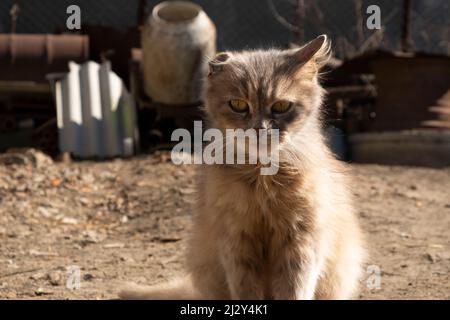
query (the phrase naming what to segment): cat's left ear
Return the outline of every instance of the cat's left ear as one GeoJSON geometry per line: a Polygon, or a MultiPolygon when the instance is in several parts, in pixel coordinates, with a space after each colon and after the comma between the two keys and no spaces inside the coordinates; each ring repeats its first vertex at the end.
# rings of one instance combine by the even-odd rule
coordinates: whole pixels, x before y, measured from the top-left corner
{"type": "Polygon", "coordinates": [[[229,61],[231,57],[231,53],[227,52],[221,52],[216,54],[216,55],[213,59],[209,61],[209,76],[222,71],[227,63],[229,61]]]}
{"type": "Polygon", "coordinates": [[[311,41],[302,47],[293,51],[290,55],[290,64],[297,68],[299,68],[307,64],[315,66],[316,71],[317,71],[326,64],[329,59],[331,55],[331,46],[329,41],[326,35],[322,35],[311,41]]]}

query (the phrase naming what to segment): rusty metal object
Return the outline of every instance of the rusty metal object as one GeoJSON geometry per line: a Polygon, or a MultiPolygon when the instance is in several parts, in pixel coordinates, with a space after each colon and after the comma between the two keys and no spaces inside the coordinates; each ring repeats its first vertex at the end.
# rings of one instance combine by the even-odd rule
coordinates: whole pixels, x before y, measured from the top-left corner
{"type": "Polygon", "coordinates": [[[83,62],[89,59],[89,39],[87,36],[73,35],[40,35],[18,34],[0,34],[0,68],[2,71],[0,74],[0,80],[18,81],[31,81],[46,82],[45,75],[51,72],[62,72],[68,70],[67,63],[69,61],[83,62]]]}
{"type": "Polygon", "coordinates": [[[5,61],[13,64],[32,60],[33,61],[49,64],[62,60],[66,62],[69,59],[87,59],[89,52],[89,42],[87,36],[69,35],[47,35],[8,34],[4,35],[0,35],[0,61],[5,62],[5,61]]]}

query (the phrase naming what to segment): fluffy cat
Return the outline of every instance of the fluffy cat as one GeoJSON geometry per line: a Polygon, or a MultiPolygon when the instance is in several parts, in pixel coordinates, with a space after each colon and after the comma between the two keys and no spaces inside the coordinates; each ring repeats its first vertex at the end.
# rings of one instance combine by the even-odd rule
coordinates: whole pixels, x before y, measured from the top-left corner
{"type": "Polygon", "coordinates": [[[361,232],[352,209],[346,166],[335,159],[327,147],[321,132],[320,109],[324,92],[319,83],[319,71],[329,57],[330,47],[325,36],[320,36],[299,49],[233,52],[220,53],[210,63],[210,73],[205,82],[204,95],[205,109],[210,126],[222,130],[229,128],[280,129],[279,170],[276,175],[261,175],[257,165],[205,165],[199,170],[198,187],[198,200],[194,209],[193,233],[187,257],[188,275],[183,279],[151,287],[128,287],[120,293],[121,298],[142,299],[350,299],[356,292],[364,255],[361,232]]]}

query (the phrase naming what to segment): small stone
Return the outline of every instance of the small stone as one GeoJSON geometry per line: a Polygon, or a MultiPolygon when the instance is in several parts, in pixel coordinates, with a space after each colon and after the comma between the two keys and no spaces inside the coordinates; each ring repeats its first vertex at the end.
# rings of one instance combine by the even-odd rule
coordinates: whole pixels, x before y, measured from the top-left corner
{"type": "Polygon", "coordinates": [[[400,236],[402,239],[407,239],[411,238],[411,235],[407,233],[403,232],[402,233],[401,231],[400,236]]]}
{"type": "Polygon", "coordinates": [[[120,256],[120,258],[119,258],[121,261],[131,263],[135,263],[135,260],[133,258],[125,256],[120,256]]]}
{"type": "Polygon", "coordinates": [[[365,218],[367,218],[369,216],[366,212],[362,211],[359,212],[360,217],[365,218]]]}
{"type": "Polygon", "coordinates": [[[107,248],[124,248],[125,246],[125,244],[121,243],[108,243],[110,244],[106,244],[102,247],[107,248]]]}
{"type": "Polygon", "coordinates": [[[62,279],[61,274],[57,272],[54,272],[47,274],[47,278],[49,282],[52,286],[57,286],[61,285],[62,279]]]}
{"type": "Polygon", "coordinates": [[[40,287],[35,291],[35,295],[40,296],[46,295],[50,295],[54,293],[50,290],[40,287]]]}
{"type": "Polygon", "coordinates": [[[101,179],[103,179],[111,181],[115,181],[117,177],[116,175],[108,171],[102,171],[99,175],[101,179]]]}
{"type": "Polygon", "coordinates": [[[30,276],[30,279],[37,281],[37,280],[41,280],[45,278],[46,278],[46,274],[42,272],[37,272],[39,273],[36,273],[30,276]]]}
{"type": "Polygon", "coordinates": [[[82,242],[86,244],[91,243],[97,243],[102,241],[105,240],[106,236],[97,232],[93,230],[86,230],[88,231],[84,231],[83,234],[84,238],[82,242]]]}
{"type": "Polygon", "coordinates": [[[91,174],[83,174],[81,178],[83,182],[91,183],[95,182],[95,177],[91,174]]]}
{"type": "Polygon", "coordinates": [[[426,253],[425,256],[426,259],[432,263],[434,263],[440,260],[440,259],[439,255],[436,254],[426,253]]]}
{"type": "Polygon", "coordinates": [[[55,179],[50,180],[51,185],[54,187],[59,187],[61,185],[62,181],[59,179],[55,178],[55,179]]]}
{"type": "Polygon", "coordinates": [[[17,237],[17,233],[14,232],[14,231],[10,231],[7,233],[7,237],[11,238],[15,238],[17,237]]]}
{"type": "Polygon", "coordinates": [[[59,255],[57,253],[41,251],[33,249],[31,249],[30,251],[29,249],[29,254],[33,256],[55,256],[59,255]]]}
{"type": "Polygon", "coordinates": [[[83,280],[86,281],[90,281],[94,279],[95,277],[91,274],[87,273],[89,274],[84,274],[83,276],[83,280]]]}
{"type": "Polygon", "coordinates": [[[78,220],[74,218],[68,217],[64,217],[61,221],[62,223],[67,224],[74,224],[72,225],[78,224],[78,220]]]}
{"type": "Polygon", "coordinates": [[[51,217],[51,213],[44,207],[38,207],[38,211],[43,217],[47,218],[51,217]]]}
{"type": "Polygon", "coordinates": [[[79,202],[83,205],[85,206],[89,204],[89,200],[87,198],[83,197],[81,197],[80,199],[79,197],[79,202]]]}

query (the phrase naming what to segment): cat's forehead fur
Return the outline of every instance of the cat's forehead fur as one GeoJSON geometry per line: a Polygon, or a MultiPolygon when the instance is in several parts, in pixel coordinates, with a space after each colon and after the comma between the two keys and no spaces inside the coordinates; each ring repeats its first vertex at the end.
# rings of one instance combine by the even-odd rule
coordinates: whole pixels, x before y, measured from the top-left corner
{"type": "Polygon", "coordinates": [[[207,89],[215,85],[227,85],[229,84],[242,91],[260,90],[264,91],[268,94],[274,94],[273,90],[280,86],[285,90],[295,82],[296,86],[301,82],[314,82],[319,69],[329,57],[330,50],[330,46],[326,36],[320,36],[307,44],[301,48],[286,50],[273,49],[265,50],[250,50],[238,52],[228,52],[220,53],[210,62],[211,72],[207,82],[207,89]]]}
{"type": "Polygon", "coordinates": [[[230,58],[229,65],[235,67],[235,71],[245,72],[248,77],[253,78],[263,77],[280,73],[285,69],[286,52],[276,49],[270,49],[268,50],[250,50],[238,52],[230,52],[231,57],[230,58]]]}
{"type": "Polygon", "coordinates": [[[239,53],[232,53],[232,58],[230,59],[228,72],[228,78],[244,92],[248,99],[251,93],[257,94],[260,98],[277,94],[277,90],[282,89],[287,90],[293,79],[291,74],[287,73],[289,65],[286,60],[286,54],[279,50],[272,49],[266,51],[260,50],[250,51],[246,51],[239,53]]]}
{"type": "Polygon", "coordinates": [[[294,50],[285,50],[272,49],[268,50],[256,50],[226,53],[229,55],[228,61],[222,66],[222,70],[208,79],[210,89],[214,95],[221,95],[228,99],[235,98],[239,98],[250,100],[258,99],[260,103],[268,103],[273,100],[280,99],[295,100],[300,92],[298,86],[304,86],[307,91],[315,82],[314,74],[315,70],[313,65],[305,65],[297,70],[295,67],[295,63],[290,56],[294,50]]]}

